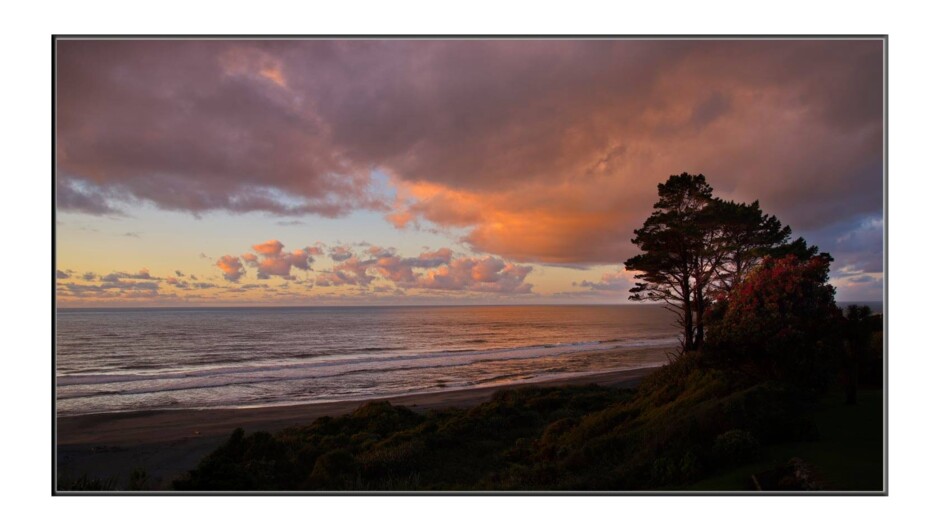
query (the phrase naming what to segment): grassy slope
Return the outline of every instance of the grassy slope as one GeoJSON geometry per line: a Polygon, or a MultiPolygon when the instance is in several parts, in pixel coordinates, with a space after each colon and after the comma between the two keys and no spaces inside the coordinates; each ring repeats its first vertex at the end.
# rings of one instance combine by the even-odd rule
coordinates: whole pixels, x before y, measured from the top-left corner
{"type": "Polygon", "coordinates": [[[826,485],[826,489],[850,491],[880,491],[883,486],[883,440],[882,436],[883,418],[883,392],[879,389],[860,390],[858,404],[854,406],[844,405],[842,395],[834,392],[823,399],[821,408],[810,415],[821,435],[817,441],[777,444],[762,448],[759,459],[750,464],[732,469],[692,484],[688,489],[702,491],[731,491],[749,489],[749,477],[754,473],[784,464],[792,457],[799,457],[811,463],[816,469],[826,485]]]}
{"type": "Polygon", "coordinates": [[[535,388],[500,392],[491,401],[469,409],[419,413],[377,402],[338,418],[323,418],[305,428],[233,437],[176,486],[181,489],[250,490],[281,489],[322,490],[695,490],[726,491],[750,489],[747,477],[798,456],[817,468],[829,490],[881,490],[881,391],[872,390],[861,393],[859,406],[845,407],[835,393],[819,401],[800,389],[769,382],[753,384],[717,370],[696,368],[694,363],[679,363],[654,372],[636,392],[594,387],[535,388]],[[718,439],[734,430],[748,432],[760,447],[721,448],[718,439]]]}
{"type": "Polygon", "coordinates": [[[229,441],[206,458],[188,477],[176,483],[177,489],[210,490],[442,490],[505,489],[503,482],[512,478],[503,475],[519,462],[527,462],[530,447],[547,430],[577,423],[583,417],[629,399],[634,391],[589,386],[532,388],[498,392],[492,400],[468,409],[451,409],[421,414],[383,402],[370,403],[352,413],[334,418],[323,417],[307,427],[288,429],[276,434],[256,433],[246,436],[236,433],[229,441]]]}

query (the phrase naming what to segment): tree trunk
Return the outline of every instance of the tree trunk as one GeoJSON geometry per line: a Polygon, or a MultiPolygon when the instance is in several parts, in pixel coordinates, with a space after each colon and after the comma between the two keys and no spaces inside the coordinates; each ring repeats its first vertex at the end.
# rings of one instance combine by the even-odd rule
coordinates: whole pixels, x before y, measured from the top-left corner
{"type": "Polygon", "coordinates": [[[704,309],[700,306],[696,313],[695,338],[694,349],[699,350],[702,348],[704,340],[704,330],[703,315],[704,309]]]}
{"type": "Polygon", "coordinates": [[[698,350],[702,349],[702,345],[705,341],[705,301],[702,294],[699,294],[695,303],[695,349],[698,350]]]}
{"type": "Polygon", "coordinates": [[[704,340],[704,316],[705,306],[704,293],[697,287],[695,297],[695,326],[694,349],[699,350],[702,348],[704,340]]]}

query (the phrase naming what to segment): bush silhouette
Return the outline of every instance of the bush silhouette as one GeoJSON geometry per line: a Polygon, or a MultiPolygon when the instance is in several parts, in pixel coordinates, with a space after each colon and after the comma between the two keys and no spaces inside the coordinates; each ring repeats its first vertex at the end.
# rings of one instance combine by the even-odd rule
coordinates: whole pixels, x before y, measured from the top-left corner
{"type": "Polygon", "coordinates": [[[720,297],[707,315],[708,358],[726,368],[747,371],[757,378],[772,378],[785,380],[811,387],[824,388],[834,375],[840,314],[834,300],[834,289],[828,282],[829,258],[817,255],[805,261],[791,255],[781,258],[767,260],[726,296],[720,297]]]}

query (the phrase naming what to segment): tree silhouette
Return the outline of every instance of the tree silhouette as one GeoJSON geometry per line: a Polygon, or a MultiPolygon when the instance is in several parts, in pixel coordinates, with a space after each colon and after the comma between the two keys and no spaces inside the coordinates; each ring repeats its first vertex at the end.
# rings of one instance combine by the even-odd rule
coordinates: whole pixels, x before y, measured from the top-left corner
{"type": "Polygon", "coordinates": [[[646,300],[665,303],[667,308],[676,315],[678,323],[683,330],[682,349],[687,351],[693,348],[693,302],[696,265],[703,244],[702,212],[712,201],[712,188],[707,184],[703,175],[680,174],[672,176],[664,183],[658,185],[659,200],[654,205],[655,210],[644,223],[642,227],[634,231],[636,237],[630,240],[644,252],[624,262],[626,270],[639,271],[637,279],[641,280],[631,291],[630,300],[646,300]]]}
{"type": "Polygon", "coordinates": [[[790,238],[791,230],[789,226],[783,226],[775,216],[769,216],[761,211],[759,201],[748,204],[717,199],[715,205],[718,228],[724,240],[720,243],[726,248],[726,259],[720,263],[717,279],[721,290],[728,292],[739,284],[747,274],[769,254],[772,250],[781,246],[790,238]]]}
{"type": "MultiPolygon", "coordinates": [[[[787,245],[791,232],[790,227],[784,227],[776,217],[763,214],[757,201],[747,204],[715,198],[704,176],[684,173],[672,176],[664,183],[658,185],[658,198],[653,212],[641,228],[634,231],[635,237],[631,240],[643,253],[623,262],[627,270],[638,272],[636,278],[641,281],[632,289],[630,299],[661,302],[676,315],[677,322],[683,331],[682,351],[698,350],[704,342],[704,314],[717,293],[726,292],[735,287],[765,256],[787,245]]],[[[811,255],[816,253],[815,246],[807,250],[805,242],[801,239],[794,243],[797,249],[811,255]]]]}
{"type": "Polygon", "coordinates": [[[873,315],[869,306],[859,306],[853,304],[846,309],[843,320],[844,338],[843,374],[846,396],[846,404],[853,405],[857,404],[857,392],[861,370],[869,364],[874,355],[873,340],[876,333],[882,330],[882,325],[881,315],[873,315]]]}

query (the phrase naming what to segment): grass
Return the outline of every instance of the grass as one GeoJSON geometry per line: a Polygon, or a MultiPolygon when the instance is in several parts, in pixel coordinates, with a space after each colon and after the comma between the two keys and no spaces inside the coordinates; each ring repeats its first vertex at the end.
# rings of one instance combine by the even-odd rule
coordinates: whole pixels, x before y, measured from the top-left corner
{"type": "Polygon", "coordinates": [[[815,467],[827,490],[850,491],[880,491],[883,487],[883,393],[881,389],[862,389],[859,394],[858,404],[854,406],[845,405],[841,393],[830,393],[822,400],[820,408],[809,415],[819,430],[819,440],[778,444],[762,447],[759,459],[751,464],[738,467],[694,483],[687,489],[698,491],[737,491],[750,489],[750,476],[755,473],[782,465],[794,457],[800,457],[815,467]]]}

